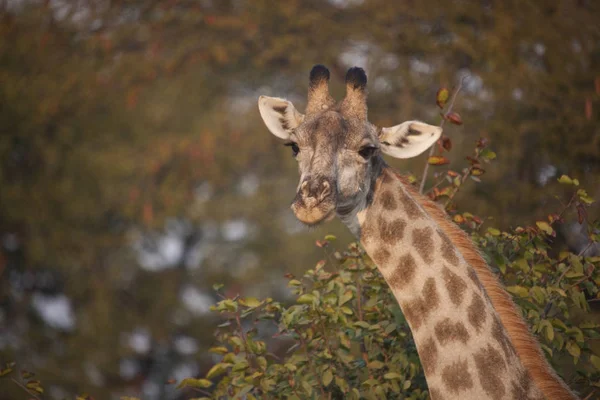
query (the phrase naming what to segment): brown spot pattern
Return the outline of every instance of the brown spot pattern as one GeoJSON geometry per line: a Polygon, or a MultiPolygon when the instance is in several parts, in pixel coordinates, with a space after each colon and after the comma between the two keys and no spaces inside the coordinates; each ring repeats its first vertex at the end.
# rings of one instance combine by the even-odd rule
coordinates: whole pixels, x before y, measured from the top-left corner
{"type": "Polygon", "coordinates": [[[462,322],[458,321],[454,323],[448,318],[436,324],[434,330],[439,342],[443,346],[451,342],[459,341],[465,344],[469,341],[470,336],[466,328],[462,322]]]}
{"type": "Polygon", "coordinates": [[[500,322],[497,317],[494,317],[492,328],[492,336],[498,343],[502,349],[505,355],[505,358],[508,360],[516,353],[513,346],[506,334],[503,326],[500,322]]]}
{"type": "Polygon", "coordinates": [[[415,200],[410,197],[401,189],[399,192],[399,196],[404,208],[404,210],[409,217],[415,219],[420,218],[423,214],[416,203],[415,200]]]}
{"type": "Polygon", "coordinates": [[[382,175],[382,184],[391,184],[395,182],[395,180],[392,174],[393,173],[388,170],[384,170],[384,172],[382,175]]]}
{"type": "Polygon", "coordinates": [[[438,295],[434,278],[428,278],[423,287],[421,296],[403,305],[402,309],[406,318],[410,323],[414,331],[416,331],[428,317],[430,312],[439,305],[439,295],[438,295]]]}
{"type": "Polygon", "coordinates": [[[366,243],[374,239],[376,233],[375,228],[373,222],[369,222],[368,218],[366,222],[361,228],[360,236],[361,242],[366,243]]]}
{"type": "Polygon", "coordinates": [[[521,370],[517,372],[518,374],[518,379],[512,382],[512,386],[511,391],[513,399],[529,399],[528,393],[530,389],[531,385],[531,381],[529,376],[527,372],[523,370],[521,370]]]}
{"type": "Polygon", "coordinates": [[[400,258],[400,260],[395,270],[391,274],[388,279],[388,282],[391,287],[397,289],[401,289],[411,282],[415,274],[416,268],[416,264],[414,259],[411,254],[406,254],[400,258]]]}
{"type": "Polygon", "coordinates": [[[467,287],[466,283],[456,274],[449,270],[448,268],[444,267],[442,271],[443,279],[444,279],[449,296],[453,304],[457,305],[457,306],[461,304],[465,291],[467,287]]]}
{"type": "Polygon", "coordinates": [[[387,249],[383,248],[379,248],[374,252],[373,256],[373,260],[379,267],[383,267],[383,263],[384,265],[389,259],[391,255],[389,251],[387,249]]]}
{"type": "Polygon", "coordinates": [[[482,285],[475,271],[472,267],[468,267],[468,271],[467,272],[468,276],[473,283],[477,286],[480,291],[482,290],[482,285]]]}
{"type": "Polygon", "coordinates": [[[436,307],[439,303],[439,297],[437,293],[436,284],[434,278],[428,278],[423,286],[422,293],[424,300],[428,302],[429,309],[436,307]]]}
{"type": "Polygon", "coordinates": [[[431,264],[433,261],[433,241],[432,236],[433,230],[429,226],[424,228],[417,228],[413,230],[412,235],[412,243],[421,257],[426,263],[431,264]]]}
{"type": "Polygon", "coordinates": [[[455,395],[463,391],[473,387],[473,381],[468,370],[468,365],[466,360],[462,361],[458,361],[444,368],[442,372],[442,379],[446,387],[451,393],[455,395]]]}
{"type": "Polygon", "coordinates": [[[438,354],[437,346],[433,338],[431,336],[419,349],[419,354],[422,366],[426,375],[429,376],[433,375],[435,372],[438,354]]]}
{"type": "Polygon", "coordinates": [[[386,221],[382,216],[378,217],[378,222],[380,237],[383,242],[388,244],[392,244],[402,239],[404,235],[404,230],[406,226],[406,222],[401,219],[396,219],[390,222],[386,221]]]}
{"type": "Polygon", "coordinates": [[[442,241],[442,245],[441,250],[443,258],[454,266],[458,266],[459,260],[455,250],[455,246],[451,243],[450,239],[442,232],[438,230],[438,233],[442,241]]]}
{"type": "Polygon", "coordinates": [[[468,308],[467,311],[469,321],[478,333],[480,331],[486,319],[485,304],[480,295],[473,293],[473,297],[471,303],[468,308]]]}
{"type": "Polygon", "coordinates": [[[381,204],[384,209],[387,210],[391,211],[396,209],[397,207],[396,201],[393,195],[390,191],[386,191],[381,194],[380,201],[381,204]]]}
{"type": "Polygon", "coordinates": [[[488,344],[487,347],[482,349],[473,355],[477,369],[481,385],[484,390],[492,399],[497,400],[502,399],[506,391],[505,387],[498,374],[506,369],[505,361],[497,350],[488,344]]]}

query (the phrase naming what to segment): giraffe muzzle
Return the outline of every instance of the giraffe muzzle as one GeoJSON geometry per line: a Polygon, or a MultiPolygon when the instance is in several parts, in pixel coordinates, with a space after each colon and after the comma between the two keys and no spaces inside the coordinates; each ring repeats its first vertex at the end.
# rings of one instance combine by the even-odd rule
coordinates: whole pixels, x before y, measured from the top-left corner
{"type": "Polygon", "coordinates": [[[310,225],[315,225],[323,221],[332,219],[335,215],[335,200],[330,182],[325,178],[308,179],[303,182],[292,204],[291,208],[298,219],[305,224],[310,225]]]}

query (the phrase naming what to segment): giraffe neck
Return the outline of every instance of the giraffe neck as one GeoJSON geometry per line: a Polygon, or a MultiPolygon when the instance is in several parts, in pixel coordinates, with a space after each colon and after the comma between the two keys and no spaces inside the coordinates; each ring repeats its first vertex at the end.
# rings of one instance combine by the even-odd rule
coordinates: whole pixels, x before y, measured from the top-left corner
{"type": "Polygon", "coordinates": [[[571,399],[575,397],[549,367],[510,298],[500,286],[465,234],[447,219],[435,204],[417,193],[389,168],[384,168],[373,187],[373,197],[368,207],[357,214],[361,243],[388,283],[404,314],[412,332],[433,400],[447,398],[478,399],[571,399]]]}

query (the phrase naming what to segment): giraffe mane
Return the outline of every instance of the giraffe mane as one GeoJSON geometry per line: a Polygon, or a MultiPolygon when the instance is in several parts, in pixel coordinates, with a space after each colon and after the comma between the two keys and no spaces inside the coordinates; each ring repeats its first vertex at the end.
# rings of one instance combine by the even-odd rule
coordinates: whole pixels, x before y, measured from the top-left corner
{"type": "Polygon", "coordinates": [[[540,346],[529,330],[517,307],[490,268],[466,233],[448,218],[446,213],[437,204],[418,192],[406,179],[394,171],[394,175],[400,180],[415,199],[440,227],[460,252],[466,261],[475,271],[490,299],[515,348],[518,356],[534,382],[547,399],[572,399],[577,398],[549,365],[541,350],[540,346]]]}

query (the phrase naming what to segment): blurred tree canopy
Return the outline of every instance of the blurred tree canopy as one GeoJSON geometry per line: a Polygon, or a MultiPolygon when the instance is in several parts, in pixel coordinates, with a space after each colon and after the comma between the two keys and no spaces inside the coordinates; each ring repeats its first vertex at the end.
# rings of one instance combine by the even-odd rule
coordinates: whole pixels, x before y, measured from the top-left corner
{"type": "MultiPolygon", "coordinates": [[[[103,399],[112,394],[144,393],[146,399],[170,396],[159,383],[169,378],[193,375],[211,359],[203,353],[212,334],[204,303],[213,301],[207,291],[215,281],[226,281],[231,290],[250,295],[267,292],[284,299],[288,294],[282,275],[288,271],[301,271],[318,259],[310,244],[326,231],[350,238],[339,223],[308,232],[301,228],[287,208],[297,182],[294,161],[265,130],[256,110],[256,99],[261,93],[289,98],[303,109],[309,68],[318,62],[332,69],[334,95],[343,96],[342,78],[348,66],[362,65],[369,75],[371,122],[387,126],[415,118],[438,123],[435,94],[440,85],[451,86],[468,74],[455,108],[464,117],[465,125],[445,129],[454,142],[452,157],[458,169],[480,135],[489,138],[499,159],[482,184],[468,186],[458,196],[461,207],[483,217],[492,217],[500,228],[528,223],[544,213],[563,196],[555,181],[563,172],[578,178],[600,198],[600,30],[600,3],[589,0],[547,2],[432,0],[398,2],[357,0],[301,1],[184,0],[54,1],[2,0],[0,11],[0,358],[25,364],[53,385],[51,397],[88,391],[103,399]],[[196,344],[184,352],[180,343],[196,344]],[[64,317],[52,320],[52,309],[64,317]],[[150,344],[136,347],[136,339],[150,344]]],[[[579,251],[586,241],[565,228],[561,235],[573,251],[579,251]]],[[[407,163],[392,162],[398,169],[420,174],[424,158],[407,163]]]]}

